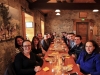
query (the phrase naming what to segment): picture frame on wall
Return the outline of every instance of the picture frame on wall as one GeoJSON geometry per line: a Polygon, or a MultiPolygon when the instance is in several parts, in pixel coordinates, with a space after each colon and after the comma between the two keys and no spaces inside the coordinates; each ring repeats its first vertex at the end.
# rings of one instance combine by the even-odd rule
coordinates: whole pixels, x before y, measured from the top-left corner
{"type": "Polygon", "coordinates": [[[79,12],[79,18],[87,18],[88,13],[86,12],[79,12]]]}
{"type": "Polygon", "coordinates": [[[13,40],[18,34],[19,36],[19,31],[20,27],[19,24],[20,26],[19,17],[19,11],[16,9],[10,6],[9,5],[9,9],[8,10],[8,5],[3,3],[0,4],[0,9],[3,9],[1,11],[3,12],[0,12],[0,14],[1,14],[5,17],[0,16],[1,20],[0,21],[1,22],[0,29],[0,43],[6,41],[13,40]],[[12,13],[12,11],[13,11],[13,12],[12,13]],[[4,13],[6,14],[3,14],[4,13]],[[16,16],[16,14],[17,14],[17,15],[16,16]],[[10,15],[11,15],[11,16],[10,17],[10,15]],[[7,18],[9,19],[6,19],[7,18]],[[3,20],[4,20],[4,21],[3,22],[3,20]]]}

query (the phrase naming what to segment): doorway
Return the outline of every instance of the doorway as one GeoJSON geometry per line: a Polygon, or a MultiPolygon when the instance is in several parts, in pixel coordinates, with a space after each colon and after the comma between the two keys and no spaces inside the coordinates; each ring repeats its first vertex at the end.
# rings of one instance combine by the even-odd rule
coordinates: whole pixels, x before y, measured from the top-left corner
{"type": "Polygon", "coordinates": [[[26,39],[27,39],[31,41],[32,41],[32,39],[34,35],[34,20],[33,16],[29,15],[30,14],[25,13],[25,22],[26,34],[26,39]]]}
{"type": "Polygon", "coordinates": [[[76,33],[77,35],[81,35],[82,37],[82,41],[84,44],[87,40],[88,42],[88,30],[89,22],[76,22],[76,33]]]}
{"type": "Polygon", "coordinates": [[[44,22],[45,21],[41,20],[41,31],[43,37],[44,35],[44,22]]]}

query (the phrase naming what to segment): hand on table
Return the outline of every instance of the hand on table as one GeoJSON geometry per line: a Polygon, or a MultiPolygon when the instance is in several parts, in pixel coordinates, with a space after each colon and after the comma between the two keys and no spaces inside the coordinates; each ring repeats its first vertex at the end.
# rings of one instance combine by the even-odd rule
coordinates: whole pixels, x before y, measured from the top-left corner
{"type": "Polygon", "coordinates": [[[41,70],[41,67],[40,66],[36,66],[34,69],[35,72],[37,72],[41,70]]]}
{"type": "MultiPolygon", "coordinates": [[[[80,65],[78,63],[77,65],[80,71],[80,65]]],[[[81,74],[84,75],[92,75],[90,74],[81,74]]]]}
{"type": "Polygon", "coordinates": [[[70,55],[74,58],[75,61],[76,59],[76,55],[74,54],[70,55]]]}

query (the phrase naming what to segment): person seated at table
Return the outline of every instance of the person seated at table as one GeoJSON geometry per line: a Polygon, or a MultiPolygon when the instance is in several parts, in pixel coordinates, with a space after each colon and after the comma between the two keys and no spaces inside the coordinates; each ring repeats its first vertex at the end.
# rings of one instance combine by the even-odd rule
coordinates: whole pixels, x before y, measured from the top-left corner
{"type": "Polygon", "coordinates": [[[62,32],[62,37],[61,37],[64,42],[66,41],[66,35],[67,33],[66,32],[62,32]]]}
{"type": "Polygon", "coordinates": [[[65,38],[65,42],[68,48],[70,49],[70,37],[69,33],[66,33],[65,38]]]}
{"type": "Polygon", "coordinates": [[[74,33],[70,33],[68,34],[69,36],[69,41],[70,49],[72,49],[75,45],[75,41],[74,43],[75,38],[75,34],[74,33]]]}
{"type": "Polygon", "coordinates": [[[22,51],[23,51],[22,44],[22,43],[24,40],[25,39],[21,36],[16,36],[15,39],[15,43],[16,53],[18,53],[22,51]]]}
{"type": "Polygon", "coordinates": [[[40,44],[39,38],[36,36],[35,35],[32,39],[32,44],[31,42],[32,48],[32,52],[36,54],[41,57],[43,57],[45,55],[46,51],[44,50],[43,49],[41,45],[40,44]]]}
{"type": "Polygon", "coordinates": [[[82,37],[80,35],[76,35],[75,38],[74,42],[75,42],[76,45],[71,49],[70,49],[68,53],[69,53],[76,61],[80,53],[83,49],[84,46],[82,42],[82,37]]]}
{"type": "Polygon", "coordinates": [[[52,33],[54,39],[56,39],[57,35],[57,33],[55,32],[52,33]]]}
{"type": "Polygon", "coordinates": [[[36,73],[37,72],[41,70],[41,67],[43,63],[43,60],[31,51],[31,42],[28,40],[23,41],[23,45],[22,43],[23,48],[23,52],[18,53],[15,58],[14,63],[15,71],[17,74],[18,75],[35,75],[36,73]]]}
{"type": "Polygon", "coordinates": [[[51,34],[49,32],[47,35],[47,39],[50,46],[51,42],[53,42],[52,37],[51,39],[51,34]]]}
{"type": "Polygon", "coordinates": [[[51,42],[53,43],[55,38],[56,37],[52,34],[54,33],[50,33],[51,42]]]}
{"type": "Polygon", "coordinates": [[[78,59],[76,63],[77,63],[80,68],[81,72],[85,74],[86,75],[100,75],[100,53],[99,55],[100,49],[98,45],[95,41],[91,40],[87,42],[86,43],[84,49],[80,54],[78,59]]]}
{"type": "Polygon", "coordinates": [[[42,33],[38,33],[37,36],[39,39],[41,43],[42,38],[43,40],[42,33]]]}
{"type": "Polygon", "coordinates": [[[62,39],[68,47],[69,49],[70,47],[70,42],[68,37],[69,35],[69,33],[63,32],[62,33],[62,38],[61,36],[62,39]]]}
{"type": "Polygon", "coordinates": [[[41,41],[42,46],[45,51],[47,51],[49,47],[50,46],[48,40],[47,35],[48,34],[44,35],[44,39],[42,40],[41,41]]]}

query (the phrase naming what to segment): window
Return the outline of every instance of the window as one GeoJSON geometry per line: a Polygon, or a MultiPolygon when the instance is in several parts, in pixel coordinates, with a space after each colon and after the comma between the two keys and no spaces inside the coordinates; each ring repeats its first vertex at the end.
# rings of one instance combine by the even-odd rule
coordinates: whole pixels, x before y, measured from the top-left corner
{"type": "Polygon", "coordinates": [[[26,28],[32,28],[33,26],[33,22],[26,22],[26,28]]]}

